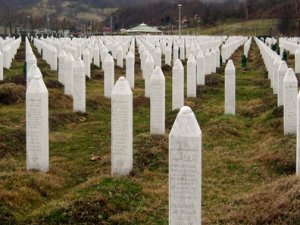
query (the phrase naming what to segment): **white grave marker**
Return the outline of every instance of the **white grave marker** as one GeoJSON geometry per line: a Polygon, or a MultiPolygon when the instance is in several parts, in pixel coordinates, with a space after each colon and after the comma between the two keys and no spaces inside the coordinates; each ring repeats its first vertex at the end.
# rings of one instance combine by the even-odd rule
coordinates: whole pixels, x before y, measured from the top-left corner
{"type": "Polygon", "coordinates": [[[48,172],[49,168],[49,129],[48,106],[48,91],[43,81],[42,77],[37,75],[33,79],[30,83],[27,89],[26,96],[26,166],[27,170],[36,170],[44,172],[48,172]]]}
{"type": "Polygon", "coordinates": [[[135,62],[134,54],[130,51],[129,51],[126,57],[126,79],[127,79],[129,83],[131,88],[133,89],[135,85],[135,64],[134,60],[135,62]]]}
{"type": "Polygon", "coordinates": [[[180,60],[181,59],[177,59],[173,67],[172,74],[172,110],[180,109],[180,108],[184,106],[184,68],[180,60]]]}
{"type": "Polygon", "coordinates": [[[187,97],[196,97],[196,88],[197,84],[196,75],[196,61],[194,56],[192,55],[194,54],[190,54],[189,57],[187,64],[187,97]]]}
{"type": "Polygon", "coordinates": [[[114,86],[114,62],[113,57],[109,54],[107,54],[106,58],[103,63],[104,71],[104,96],[108,98],[112,97],[111,96],[111,93],[114,86]]]}
{"type": "Polygon", "coordinates": [[[182,107],[176,119],[169,136],[169,225],[201,225],[201,200],[202,166],[202,132],[194,114],[190,108],[185,106],[186,107],[182,107]]]}
{"type": "Polygon", "coordinates": [[[85,65],[81,58],[79,58],[75,61],[74,65],[74,69],[73,84],[73,111],[76,112],[80,112],[84,113],[86,110],[86,88],[85,69],[85,65]]]}
{"type": "Polygon", "coordinates": [[[283,84],[283,88],[284,108],[284,133],[285,135],[290,134],[296,134],[297,126],[296,127],[297,119],[297,114],[296,116],[297,108],[297,102],[298,86],[298,82],[294,72],[293,69],[289,68],[287,72],[284,79],[283,84]]]}
{"type": "Polygon", "coordinates": [[[150,100],[150,130],[151,134],[162,135],[165,133],[165,78],[163,73],[160,67],[156,67],[151,77],[150,92],[151,93],[150,100]]]}
{"type": "Polygon", "coordinates": [[[235,67],[232,61],[233,60],[229,60],[225,69],[225,114],[230,114],[235,115],[235,107],[236,89],[236,72],[235,67]]]}
{"type": "Polygon", "coordinates": [[[128,82],[124,77],[120,77],[113,89],[111,97],[112,103],[112,116],[111,120],[112,132],[112,140],[111,159],[112,167],[111,169],[112,175],[122,176],[127,175],[131,172],[133,165],[133,126],[132,122],[133,118],[133,98],[131,89],[128,82]]]}

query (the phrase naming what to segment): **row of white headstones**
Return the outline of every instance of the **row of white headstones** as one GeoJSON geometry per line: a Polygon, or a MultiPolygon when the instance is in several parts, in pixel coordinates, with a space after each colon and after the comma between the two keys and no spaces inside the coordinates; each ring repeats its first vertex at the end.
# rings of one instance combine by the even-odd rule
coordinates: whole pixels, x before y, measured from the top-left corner
{"type": "Polygon", "coordinates": [[[291,54],[295,54],[295,70],[300,73],[299,67],[300,63],[300,45],[293,43],[289,43],[288,39],[284,38],[279,39],[280,43],[279,44],[281,50],[279,55],[271,49],[272,44],[276,43],[276,39],[268,39],[265,44],[264,42],[256,38],[255,40],[258,45],[264,61],[266,68],[268,72],[268,77],[271,82],[271,86],[273,89],[273,93],[277,95],[277,106],[283,106],[284,110],[283,120],[284,126],[284,135],[293,134],[297,134],[296,161],[296,174],[299,175],[300,173],[300,91],[298,95],[298,82],[297,78],[293,69],[288,67],[287,63],[283,59],[282,61],[283,50],[288,50],[291,54]]]}
{"type": "Polygon", "coordinates": [[[0,40],[0,81],[2,81],[4,77],[3,78],[3,74],[4,68],[5,68],[9,70],[11,68],[11,64],[13,60],[14,59],[18,49],[19,49],[21,42],[21,38],[15,39],[15,37],[11,38],[7,37],[4,41],[1,37],[0,40]]]}
{"type": "MultiPolygon", "coordinates": [[[[151,134],[165,135],[165,77],[160,66],[161,60],[153,60],[153,54],[158,56],[158,46],[148,41],[149,37],[138,37],[129,40],[128,49],[126,56],[126,78],[121,76],[114,85],[114,62],[113,55],[107,53],[103,60],[105,97],[111,97],[111,169],[112,175],[119,176],[129,175],[133,167],[133,99],[132,86],[134,86],[134,63],[135,39],[140,55],[141,67],[145,81],[145,93],[147,88],[150,99],[150,130],[151,134]]],[[[201,218],[202,132],[192,109],[184,105],[184,68],[180,59],[180,51],[174,50],[173,55],[172,85],[173,89],[172,96],[172,109],[180,109],[169,135],[169,169],[170,203],[169,224],[201,224],[201,218]]],[[[45,172],[49,171],[49,148],[48,91],[43,81],[42,74],[36,64],[36,59],[28,40],[26,40],[26,59],[28,67],[26,102],[26,164],[28,170],[36,170],[45,172]]],[[[72,52],[64,55],[67,57],[61,60],[65,50],[61,50],[59,57],[59,81],[65,85],[65,93],[72,96],[74,100],[74,111],[77,111],[75,105],[76,99],[79,95],[81,100],[85,99],[85,76],[89,76],[85,66],[90,67],[92,60],[86,48],[74,63],[72,52]],[[84,63],[86,54],[88,64],[84,63]],[[68,85],[72,86],[66,91],[68,85]]],[[[187,69],[187,96],[196,98],[197,71],[201,71],[204,81],[206,75],[215,71],[220,57],[215,55],[216,45],[211,50],[207,50],[205,56],[200,50],[198,54],[203,62],[199,68],[196,60],[191,52],[184,52],[188,56],[187,69]],[[205,72],[204,67],[210,68],[205,72]]],[[[229,60],[225,69],[225,113],[235,115],[235,69],[233,62],[229,60]]],[[[222,47],[222,56],[223,60],[230,57],[233,52],[240,46],[244,44],[248,53],[251,43],[247,38],[239,37],[233,37],[226,40],[222,47]]],[[[42,54],[44,59],[49,63],[52,69],[58,69],[50,63],[54,64],[53,55],[57,58],[57,50],[54,45],[48,44],[54,41],[34,39],[34,43],[42,54]]],[[[123,67],[122,63],[124,55],[120,49],[116,52],[117,66],[123,67]]],[[[176,48],[177,44],[181,45],[181,40],[177,39],[165,48],[168,55],[168,47],[176,48]]],[[[98,57],[93,56],[94,64],[98,66],[97,61],[98,57]]],[[[78,111],[85,112],[85,103],[81,102],[84,106],[78,111]]]]}

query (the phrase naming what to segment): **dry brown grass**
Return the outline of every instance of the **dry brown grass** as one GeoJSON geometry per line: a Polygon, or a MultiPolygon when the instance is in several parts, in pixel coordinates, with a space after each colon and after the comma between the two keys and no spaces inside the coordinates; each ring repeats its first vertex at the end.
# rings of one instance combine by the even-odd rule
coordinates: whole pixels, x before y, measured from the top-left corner
{"type": "Polygon", "coordinates": [[[68,96],[63,94],[63,92],[57,89],[55,89],[51,88],[53,89],[48,89],[49,95],[49,108],[52,109],[72,109],[73,105],[73,102],[72,97],[68,96]]]}
{"type": "Polygon", "coordinates": [[[300,213],[299,209],[300,201],[300,181],[298,177],[285,177],[278,180],[261,188],[253,193],[244,196],[233,201],[232,200],[231,206],[234,210],[226,215],[218,221],[218,224],[241,224],[245,225],[249,224],[254,225],[293,225],[300,224],[300,213]]]}
{"type": "Polygon", "coordinates": [[[6,83],[1,85],[0,86],[0,105],[9,105],[13,104],[24,103],[25,101],[25,91],[26,93],[25,87],[21,85],[17,85],[13,83],[6,83]]]}

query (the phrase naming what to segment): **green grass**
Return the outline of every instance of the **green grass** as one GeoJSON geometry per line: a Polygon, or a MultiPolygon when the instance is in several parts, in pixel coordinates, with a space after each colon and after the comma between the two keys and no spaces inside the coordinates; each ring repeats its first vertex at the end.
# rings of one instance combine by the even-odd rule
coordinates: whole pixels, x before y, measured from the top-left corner
{"type": "MultiPolygon", "coordinates": [[[[139,66],[136,64],[136,87],[134,91],[134,168],[130,176],[121,178],[110,177],[110,100],[103,97],[103,73],[96,67],[92,68],[93,80],[87,80],[87,114],[72,113],[72,99],[63,95],[63,88],[56,82],[57,74],[49,69],[45,62],[38,58],[38,62],[49,90],[50,100],[50,171],[46,174],[25,171],[25,102],[0,106],[0,145],[2,154],[0,154],[0,221],[9,221],[13,224],[160,224],[168,224],[168,134],[173,124],[178,111],[171,111],[172,76],[170,68],[163,66],[166,79],[166,136],[150,136],[149,99],[143,97],[144,84],[139,66]],[[90,159],[95,156],[99,157],[95,162],[90,159]]],[[[276,98],[272,93],[257,45],[252,43],[247,68],[241,69],[242,48],[238,50],[232,57],[237,70],[237,116],[224,115],[224,65],[216,73],[206,77],[206,86],[197,86],[197,98],[186,98],[184,103],[193,109],[203,132],[203,224],[262,224],[259,217],[256,222],[250,219],[243,221],[248,209],[255,215],[260,215],[260,208],[275,207],[270,200],[256,202],[252,200],[261,195],[272,199],[268,191],[269,185],[279,185],[282,178],[287,185],[273,192],[273,198],[284,194],[292,185],[287,181],[294,172],[295,162],[295,136],[282,137],[282,108],[276,108],[276,98]]],[[[22,77],[22,55],[25,49],[22,45],[11,71],[5,71],[5,80],[18,76],[22,77]]],[[[280,217],[272,216],[273,220],[267,224],[285,224],[280,217]]],[[[116,80],[125,70],[117,69],[116,80]]]]}
{"type": "Polygon", "coordinates": [[[278,35],[279,33],[277,29],[278,20],[274,19],[261,19],[259,20],[254,20],[238,22],[229,22],[219,23],[215,26],[211,27],[206,27],[192,28],[184,30],[183,31],[184,34],[188,34],[211,35],[243,35],[247,36],[268,35],[278,35]]]}

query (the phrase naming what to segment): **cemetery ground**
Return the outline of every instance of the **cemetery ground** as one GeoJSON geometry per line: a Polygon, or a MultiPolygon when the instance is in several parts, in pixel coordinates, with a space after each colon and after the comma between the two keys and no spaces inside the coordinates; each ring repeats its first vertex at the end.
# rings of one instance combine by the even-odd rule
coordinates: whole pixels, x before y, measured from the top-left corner
{"type": "MultiPolygon", "coordinates": [[[[173,124],[178,111],[171,111],[172,73],[171,67],[163,66],[163,71],[166,78],[166,133],[163,137],[150,135],[150,100],[144,97],[144,83],[141,74],[138,56],[136,56],[136,85],[134,92],[133,128],[134,132],[134,169],[130,176],[118,178],[110,176],[110,136],[111,126],[110,99],[103,98],[103,71],[92,65],[92,79],[87,81],[87,114],[72,113],[72,99],[64,95],[62,86],[57,80],[57,76],[35,51],[49,93],[50,155],[50,173],[25,172],[25,80],[23,75],[24,47],[23,42],[10,71],[5,70],[4,74],[5,80],[0,85],[0,224],[155,224],[168,224],[168,134],[173,124]]],[[[248,65],[244,70],[241,65],[242,47],[232,57],[237,70],[237,116],[224,116],[224,65],[214,74],[206,76],[206,86],[197,86],[197,98],[186,98],[184,103],[192,108],[203,132],[203,189],[202,212],[203,224],[298,224],[300,217],[299,207],[300,203],[300,180],[293,176],[295,168],[295,136],[283,136],[283,108],[277,107],[276,96],[272,94],[264,65],[257,46],[253,40],[249,54],[248,65]]],[[[125,70],[117,68],[115,78],[125,74],[125,70]]]]}

